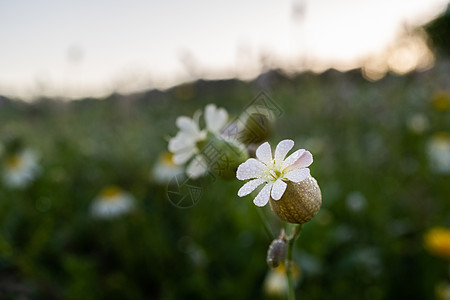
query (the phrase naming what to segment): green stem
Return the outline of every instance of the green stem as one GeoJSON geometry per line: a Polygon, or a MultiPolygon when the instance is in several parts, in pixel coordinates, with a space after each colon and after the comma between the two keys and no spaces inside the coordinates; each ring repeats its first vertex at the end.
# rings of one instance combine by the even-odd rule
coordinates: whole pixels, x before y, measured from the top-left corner
{"type": "Polygon", "coordinates": [[[288,279],[288,300],[295,300],[295,292],[293,276],[293,262],[292,258],[293,254],[293,250],[295,242],[299,236],[301,232],[302,226],[301,224],[293,224],[295,225],[291,225],[291,234],[288,238],[287,253],[285,262],[287,279],[288,279]]]}
{"type": "Polygon", "coordinates": [[[272,239],[276,238],[275,237],[271,230],[269,225],[268,222],[266,215],[264,214],[262,209],[258,208],[256,208],[263,225],[263,227],[267,235],[272,239]]]}

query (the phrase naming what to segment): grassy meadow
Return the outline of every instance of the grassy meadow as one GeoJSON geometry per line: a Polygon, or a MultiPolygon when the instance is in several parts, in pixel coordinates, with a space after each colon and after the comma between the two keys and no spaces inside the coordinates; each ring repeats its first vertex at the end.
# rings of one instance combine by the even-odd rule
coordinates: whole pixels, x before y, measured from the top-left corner
{"type": "Polygon", "coordinates": [[[295,140],[295,149],[306,148],[315,156],[310,171],[320,185],[323,202],[319,215],[303,226],[303,232],[294,249],[294,259],[300,270],[296,290],[299,299],[435,299],[437,287],[443,282],[449,284],[449,261],[427,251],[424,245],[424,235],[428,229],[438,226],[450,226],[450,175],[449,148],[445,148],[445,140],[450,143],[450,67],[449,60],[439,59],[433,69],[400,76],[390,74],[375,82],[365,80],[359,71],[340,73],[332,70],[322,74],[306,73],[290,77],[276,71],[269,72],[250,82],[234,80],[191,82],[163,91],[154,90],[130,95],[115,94],[103,99],[82,99],[68,102],[54,99],[41,99],[32,103],[0,98],[0,161],[7,163],[8,145],[14,139],[36,153],[39,171],[34,180],[23,188],[13,188],[0,181],[0,297],[6,299],[279,299],[285,296],[267,292],[269,268],[266,263],[267,249],[273,237],[265,231],[262,223],[267,222],[273,235],[277,236],[283,224],[267,207],[259,208],[253,205],[251,196],[239,198],[237,192],[243,183],[237,180],[228,181],[210,176],[193,181],[199,192],[198,202],[186,207],[174,206],[167,192],[175,188],[152,172],[161,154],[167,150],[168,139],[176,134],[175,120],[180,115],[190,116],[210,102],[226,108],[231,116],[238,116],[262,91],[280,108],[270,140],[272,147],[286,137],[295,140]],[[110,219],[97,219],[89,212],[92,203],[102,189],[111,185],[119,187],[133,196],[134,207],[129,213],[110,219]],[[440,148],[434,152],[433,142],[438,137],[440,148]]]}

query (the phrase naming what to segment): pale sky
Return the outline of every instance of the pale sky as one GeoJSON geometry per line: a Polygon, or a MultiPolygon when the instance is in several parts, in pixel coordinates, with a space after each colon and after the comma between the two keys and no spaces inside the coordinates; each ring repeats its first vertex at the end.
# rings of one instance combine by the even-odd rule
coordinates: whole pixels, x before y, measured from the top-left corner
{"type": "Polygon", "coordinates": [[[291,72],[312,69],[318,71],[331,67],[346,69],[367,64],[373,66],[374,73],[387,68],[406,71],[421,65],[413,52],[426,53],[414,42],[402,42],[403,48],[398,50],[398,42],[409,28],[423,24],[444,11],[450,1],[446,0],[258,0],[237,1],[175,0],[162,1],[140,0],[125,1],[121,0],[0,0],[0,95],[29,98],[41,95],[74,98],[88,96],[105,96],[114,91],[129,92],[153,88],[163,88],[200,77],[209,79],[237,77],[250,80],[267,68],[284,68],[291,72]],[[387,49],[391,49],[389,59],[374,62],[373,57],[379,58],[387,49]]]}

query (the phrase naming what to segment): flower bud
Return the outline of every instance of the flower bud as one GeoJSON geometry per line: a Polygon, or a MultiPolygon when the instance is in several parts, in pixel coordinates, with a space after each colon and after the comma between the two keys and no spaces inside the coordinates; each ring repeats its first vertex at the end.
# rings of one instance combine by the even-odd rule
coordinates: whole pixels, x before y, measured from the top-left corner
{"type": "Polygon", "coordinates": [[[248,159],[248,155],[244,147],[232,141],[216,136],[213,134],[209,134],[206,140],[199,144],[200,152],[208,166],[208,169],[215,175],[224,179],[230,179],[235,178],[236,171],[239,165],[248,159]]]}
{"type": "Polygon", "coordinates": [[[246,145],[251,144],[260,144],[265,141],[269,139],[272,129],[272,123],[267,115],[263,113],[257,112],[252,112],[247,118],[245,122],[245,126],[242,131],[239,137],[239,140],[246,145]]]}
{"type": "Polygon", "coordinates": [[[274,240],[273,240],[268,249],[267,256],[267,260],[266,258],[267,263],[270,268],[275,268],[279,266],[281,262],[283,262],[285,258],[286,254],[286,239],[284,238],[278,238],[274,240]]]}
{"type": "Polygon", "coordinates": [[[301,224],[308,222],[317,214],[321,206],[322,200],[321,192],[318,183],[314,178],[311,176],[298,183],[288,181],[286,189],[280,200],[274,200],[270,198],[269,203],[273,212],[286,222],[301,224]]]}

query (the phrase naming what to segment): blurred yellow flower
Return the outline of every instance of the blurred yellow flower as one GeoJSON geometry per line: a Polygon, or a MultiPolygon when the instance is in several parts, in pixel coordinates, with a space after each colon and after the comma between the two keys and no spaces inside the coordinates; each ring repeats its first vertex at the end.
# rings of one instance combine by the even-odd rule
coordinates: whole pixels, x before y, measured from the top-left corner
{"type": "Polygon", "coordinates": [[[431,254],[448,259],[450,260],[450,228],[440,227],[433,227],[426,232],[424,236],[424,246],[431,254]]]}
{"type": "MultiPolygon", "coordinates": [[[[277,267],[269,270],[264,282],[264,291],[268,296],[275,297],[286,297],[288,292],[288,281],[286,273],[286,269],[284,263],[282,263],[277,267]]],[[[300,268],[295,264],[293,264],[293,281],[295,285],[300,279],[301,272],[300,268]]]]}
{"type": "Polygon", "coordinates": [[[94,217],[107,219],[116,217],[125,214],[131,210],[134,206],[134,198],[128,193],[124,191],[120,188],[115,186],[109,186],[104,188],[94,200],[91,206],[91,212],[94,217]]]}
{"type": "Polygon", "coordinates": [[[450,109],[450,91],[437,91],[433,96],[431,100],[432,104],[432,106],[437,110],[439,110],[444,111],[450,109]]]}

